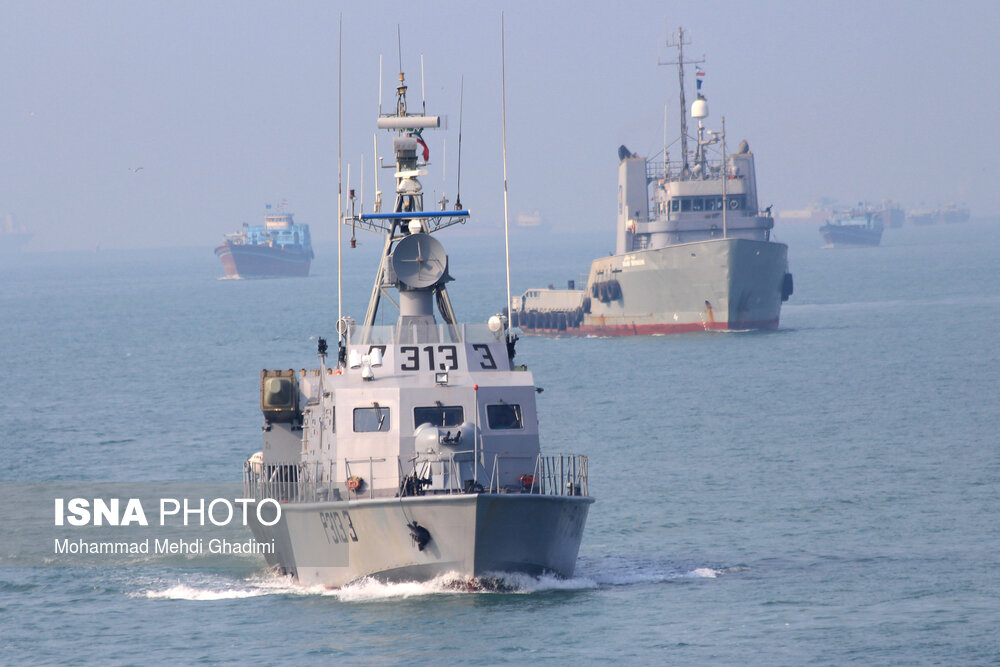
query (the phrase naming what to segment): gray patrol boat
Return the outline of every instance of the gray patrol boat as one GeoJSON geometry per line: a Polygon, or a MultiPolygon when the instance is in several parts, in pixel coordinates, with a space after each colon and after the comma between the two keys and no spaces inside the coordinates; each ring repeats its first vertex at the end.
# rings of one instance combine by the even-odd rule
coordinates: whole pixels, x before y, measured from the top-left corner
{"type": "Polygon", "coordinates": [[[464,585],[488,585],[507,573],[573,575],[590,503],[587,457],[578,455],[541,454],[533,373],[513,363],[515,339],[505,318],[496,314],[486,324],[459,324],[445,286],[450,280],[448,258],[435,233],[469,218],[467,209],[424,211],[420,180],[428,160],[422,130],[440,127],[439,117],[406,113],[406,82],[400,73],[395,113],[379,115],[378,128],[394,132],[396,197],[393,211],[382,213],[378,193],[373,213],[355,215],[353,195],[347,224],[384,235],[384,248],[363,323],[338,319],[339,349],[335,363],[327,364],[327,344],[320,338],[318,368],[307,370],[265,370],[261,372],[260,405],[264,417],[262,450],[244,462],[244,492],[258,501],[261,518],[250,520],[256,540],[275,547],[267,563],[307,584],[339,587],[366,577],[389,581],[427,580],[453,572],[464,585]],[[382,298],[396,302],[399,312],[396,325],[375,326],[382,298]],[[443,322],[435,320],[435,303],[443,322]]]}
{"type": "Polygon", "coordinates": [[[680,29],[675,44],[678,51],[677,66],[680,84],[680,161],[671,161],[665,146],[661,162],[639,156],[624,146],[619,147],[619,165],[616,252],[593,261],[584,290],[575,289],[571,280],[568,289],[530,289],[511,301],[511,320],[529,334],[618,336],[718,330],[777,329],[782,304],[793,293],[792,277],[788,270],[787,245],[771,240],[773,221],[769,207],[761,212],[758,200],[754,156],[745,140],[734,154],[726,154],[724,117],[721,132],[707,130],[708,103],[701,91],[703,72],[697,69],[698,94],[691,106],[691,116],[699,122],[693,151],[689,151],[683,66],[701,63],[684,59],[684,29],[680,29]],[[720,143],[721,154],[710,155],[710,148],[720,143]]]}

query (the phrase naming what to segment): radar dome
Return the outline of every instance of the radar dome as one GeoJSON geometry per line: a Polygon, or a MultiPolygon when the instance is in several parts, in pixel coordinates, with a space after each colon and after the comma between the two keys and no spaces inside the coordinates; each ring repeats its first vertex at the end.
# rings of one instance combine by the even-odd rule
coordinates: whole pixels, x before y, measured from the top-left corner
{"type": "Polygon", "coordinates": [[[700,96],[692,103],[691,110],[691,114],[693,118],[700,119],[706,118],[709,114],[707,101],[704,97],[700,96]]]}

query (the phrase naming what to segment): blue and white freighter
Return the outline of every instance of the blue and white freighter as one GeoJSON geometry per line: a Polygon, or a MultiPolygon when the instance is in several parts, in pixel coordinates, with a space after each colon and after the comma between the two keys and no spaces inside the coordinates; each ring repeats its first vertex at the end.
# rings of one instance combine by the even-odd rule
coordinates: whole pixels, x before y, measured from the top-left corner
{"type": "Polygon", "coordinates": [[[684,85],[684,61],[684,31],[679,30],[677,64],[680,82],[680,161],[671,161],[665,146],[662,162],[649,160],[620,146],[616,253],[593,261],[584,290],[530,289],[512,301],[512,321],[525,332],[546,335],[588,335],[611,336],[674,333],[711,330],[777,329],[782,304],[792,294],[792,275],[788,272],[787,245],[771,240],[773,221],[769,207],[762,211],[758,200],[754,156],[745,140],[733,154],[726,154],[724,118],[721,133],[704,128],[709,106],[701,91],[703,71],[697,70],[698,94],[689,111],[698,124],[694,150],[689,152],[684,85]],[[720,157],[710,157],[709,148],[720,143],[720,157]]]}
{"type": "Polygon", "coordinates": [[[314,257],[308,224],[294,223],[292,214],[280,210],[272,214],[269,209],[263,225],[249,225],[245,222],[240,232],[226,235],[222,244],[216,247],[215,252],[219,258],[228,277],[235,278],[308,276],[311,262],[314,257]]]}
{"type": "Polygon", "coordinates": [[[468,218],[467,210],[424,211],[420,177],[428,163],[421,131],[439,126],[439,117],[406,113],[406,83],[400,73],[395,113],[379,117],[378,128],[394,131],[396,197],[392,213],[375,212],[347,217],[344,223],[384,234],[385,244],[365,318],[359,324],[348,318],[338,320],[339,353],[328,365],[326,342],[320,339],[318,368],[307,370],[264,370],[261,375],[261,408],[264,414],[263,449],[244,463],[245,490],[249,497],[280,499],[281,517],[272,527],[268,517],[252,526],[256,538],[277,547],[268,563],[306,583],[337,587],[368,576],[384,580],[425,580],[453,572],[464,582],[482,582],[507,573],[573,575],[590,503],[587,457],[578,455],[541,454],[536,411],[536,389],[531,371],[513,364],[515,339],[502,316],[479,325],[458,323],[448,296],[448,258],[435,233],[468,218]],[[374,325],[382,300],[393,300],[400,312],[395,326],[374,325]],[[443,322],[435,320],[435,304],[443,322]]]}

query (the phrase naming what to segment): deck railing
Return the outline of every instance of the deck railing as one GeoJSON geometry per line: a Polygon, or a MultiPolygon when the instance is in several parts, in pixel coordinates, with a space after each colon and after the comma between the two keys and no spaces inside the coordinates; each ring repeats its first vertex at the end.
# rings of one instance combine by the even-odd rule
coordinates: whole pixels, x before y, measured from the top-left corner
{"type": "Polygon", "coordinates": [[[479,493],[504,494],[536,494],[550,496],[589,496],[587,456],[567,454],[539,454],[535,458],[496,454],[475,466],[473,450],[397,459],[397,473],[387,480],[386,475],[377,476],[376,472],[387,459],[381,458],[352,459],[345,461],[342,479],[334,462],[314,463],[267,464],[253,459],[245,461],[243,474],[244,494],[253,499],[273,498],[281,502],[320,502],[382,497],[399,497],[479,493]],[[523,471],[519,475],[511,470],[523,471]]]}

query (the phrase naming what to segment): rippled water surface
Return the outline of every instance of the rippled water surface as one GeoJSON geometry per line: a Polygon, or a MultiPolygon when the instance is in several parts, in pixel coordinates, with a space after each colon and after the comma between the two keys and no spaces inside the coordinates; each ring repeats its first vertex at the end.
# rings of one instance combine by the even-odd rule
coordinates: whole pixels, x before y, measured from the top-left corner
{"type": "MultiPolygon", "coordinates": [[[[544,450],[589,453],[593,504],[576,575],[572,580],[512,578],[501,592],[477,591],[448,576],[423,585],[363,582],[339,591],[303,588],[244,559],[223,568],[0,568],[3,663],[114,664],[221,662],[265,664],[533,663],[826,664],[976,664],[1000,660],[1000,499],[1000,356],[996,352],[1000,319],[1000,224],[982,221],[964,225],[886,230],[882,247],[826,251],[813,227],[778,228],[787,243],[796,289],[777,332],[691,335],[627,339],[522,339],[517,362],[529,364],[544,392],[538,397],[544,450]]],[[[3,399],[0,403],[0,429],[7,458],[0,481],[237,481],[243,459],[259,447],[257,384],[261,367],[312,367],[317,336],[331,336],[337,310],[335,250],[320,246],[312,278],[224,281],[211,249],[28,255],[0,260],[3,399]]],[[[441,235],[451,257],[452,297],[462,319],[480,322],[504,303],[503,241],[468,227],[441,235]]],[[[522,231],[514,238],[513,289],[582,280],[589,260],[612,249],[609,235],[566,238],[522,231]]],[[[345,312],[361,316],[379,245],[367,238],[345,271],[345,312]]]]}

